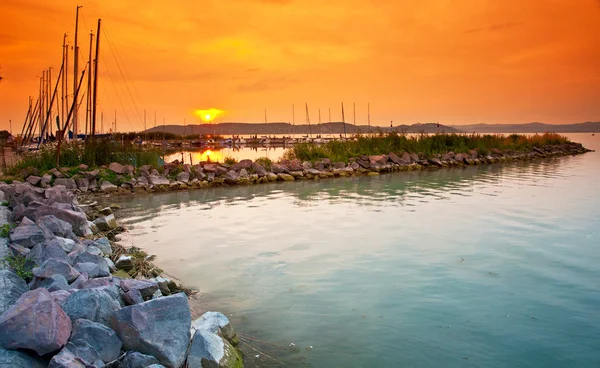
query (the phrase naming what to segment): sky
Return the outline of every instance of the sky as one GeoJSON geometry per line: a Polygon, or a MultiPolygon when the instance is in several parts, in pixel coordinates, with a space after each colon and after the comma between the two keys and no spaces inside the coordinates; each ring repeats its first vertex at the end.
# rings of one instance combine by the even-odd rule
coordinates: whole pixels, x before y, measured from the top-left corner
{"type": "MultiPolygon", "coordinates": [[[[98,111],[103,113],[103,128],[106,132],[117,118],[117,131],[143,130],[146,109],[146,127],[153,127],[155,113],[157,124],[198,124],[203,120],[197,110],[219,109],[225,112],[213,121],[262,122],[266,120],[305,123],[307,103],[311,123],[326,121],[341,121],[341,106],[344,102],[346,122],[354,122],[354,105],[357,124],[367,124],[369,106],[372,125],[407,124],[434,122],[449,125],[484,123],[524,123],[536,121],[554,124],[600,121],[600,0],[393,0],[196,0],[145,1],[95,0],[1,0],[0,11],[0,129],[8,129],[11,119],[13,132],[20,132],[28,107],[28,95],[37,96],[41,72],[51,66],[54,79],[61,65],[63,35],[67,32],[67,42],[73,46],[76,7],[81,4],[79,29],[80,65],[85,66],[88,59],[90,30],[96,33],[97,19],[101,17],[98,111]]],[[[85,101],[79,111],[80,121],[85,119],[85,101]]],[[[68,76],[72,90],[73,71],[68,76]]]]}

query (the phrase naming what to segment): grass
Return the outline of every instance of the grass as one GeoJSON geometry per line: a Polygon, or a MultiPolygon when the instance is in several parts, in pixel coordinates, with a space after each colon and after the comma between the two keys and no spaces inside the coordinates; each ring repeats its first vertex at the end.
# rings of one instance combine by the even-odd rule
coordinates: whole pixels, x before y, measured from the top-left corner
{"type": "Polygon", "coordinates": [[[255,160],[255,162],[259,163],[264,168],[269,171],[271,170],[272,161],[268,158],[266,157],[262,157],[255,160]]]}
{"type": "MultiPolygon", "coordinates": [[[[59,163],[61,167],[73,167],[71,174],[77,173],[76,165],[77,166],[83,163],[92,168],[103,165],[107,165],[113,162],[118,162],[122,164],[130,164],[136,167],[144,165],[158,166],[159,160],[161,154],[159,150],[153,147],[146,147],[134,144],[130,142],[121,143],[114,140],[106,139],[102,139],[95,142],[90,141],[84,144],[77,142],[64,143],[61,147],[59,163]]],[[[56,145],[50,144],[45,145],[41,145],[39,150],[25,153],[21,155],[16,163],[11,166],[7,167],[6,174],[13,175],[26,168],[34,167],[42,171],[46,171],[56,167],[56,159],[57,149],[56,145]]]]}
{"type": "Polygon", "coordinates": [[[4,257],[3,262],[19,276],[26,281],[29,282],[33,277],[32,269],[26,266],[26,258],[22,256],[12,255],[4,257]]]}
{"type": "Polygon", "coordinates": [[[232,165],[238,162],[237,161],[235,158],[229,156],[224,158],[224,163],[227,164],[232,165]]]}
{"type": "Polygon", "coordinates": [[[14,227],[14,225],[12,224],[5,224],[1,226],[0,227],[0,237],[4,238],[8,238],[10,234],[10,232],[14,227]]]}
{"type": "Polygon", "coordinates": [[[319,159],[328,158],[333,162],[348,162],[350,158],[366,155],[372,155],[387,154],[391,152],[398,154],[405,152],[422,153],[428,156],[446,153],[452,151],[456,153],[464,153],[474,149],[481,154],[486,154],[495,148],[502,150],[527,151],[534,147],[566,143],[570,141],[565,137],[554,133],[548,133],[541,135],[527,136],[514,134],[509,136],[497,135],[457,134],[440,134],[412,136],[408,136],[395,133],[385,135],[381,134],[377,136],[357,136],[354,140],[346,141],[331,141],[325,144],[302,143],[296,145],[285,153],[284,158],[289,159],[297,158],[303,161],[309,161],[313,162],[319,159]]]}

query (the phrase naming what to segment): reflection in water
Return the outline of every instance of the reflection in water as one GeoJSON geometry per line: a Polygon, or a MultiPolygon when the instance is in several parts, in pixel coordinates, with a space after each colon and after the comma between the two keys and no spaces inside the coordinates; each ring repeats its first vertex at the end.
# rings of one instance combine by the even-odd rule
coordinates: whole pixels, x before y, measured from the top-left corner
{"type": "Polygon", "coordinates": [[[183,161],[184,164],[196,164],[207,161],[223,163],[226,158],[232,158],[238,161],[245,159],[255,160],[258,158],[267,157],[274,161],[279,160],[283,155],[287,149],[283,147],[245,147],[208,147],[201,149],[184,149],[180,151],[167,153],[164,158],[165,162],[171,162],[175,160],[183,161]]]}
{"type": "MultiPolygon", "coordinates": [[[[158,256],[158,265],[202,292],[194,305],[201,310],[218,309],[228,314],[239,331],[282,347],[260,347],[289,366],[330,367],[600,367],[597,343],[600,327],[596,309],[600,302],[598,287],[600,256],[600,199],[596,193],[600,183],[600,153],[591,154],[544,161],[364,177],[245,186],[122,198],[123,209],[119,214],[129,231],[123,235],[126,245],[137,245],[158,256]]],[[[264,365],[263,357],[256,359],[257,366],[264,365]]]]}

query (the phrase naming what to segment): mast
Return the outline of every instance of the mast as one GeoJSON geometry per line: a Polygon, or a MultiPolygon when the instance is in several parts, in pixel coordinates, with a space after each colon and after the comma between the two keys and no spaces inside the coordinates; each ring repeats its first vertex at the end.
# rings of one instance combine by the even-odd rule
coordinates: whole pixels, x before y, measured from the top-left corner
{"type": "Polygon", "coordinates": [[[346,132],[345,119],[344,108],[343,101],[341,105],[342,107],[342,120],[344,132],[344,137],[346,137],[346,132]]]}
{"type": "Polygon", "coordinates": [[[328,108],[329,118],[329,122],[331,122],[331,108],[328,108]]]}
{"type": "MultiPolygon", "coordinates": [[[[68,114],[67,118],[67,122],[70,120],[74,110],[76,108],[78,95],[79,91],[85,75],[85,69],[80,76],[79,82],[76,86],[76,88],[74,91],[73,102],[68,114]]],[[[62,129],[57,137],[58,142],[56,156],[56,167],[59,167],[60,150],[62,141],[64,137],[65,132],[69,124],[65,123],[62,129]]]]}
{"type": "Polygon", "coordinates": [[[146,129],[147,131],[146,118],[146,110],[144,110],[144,140],[146,140],[146,136],[147,134],[146,129]]]}
{"type": "Polygon", "coordinates": [[[319,108],[318,111],[319,124],[321,124],[321,112],[319,108]]]}
{"type": "MultiPolygon", "coordinates": [[[[61,116],[60,120],[63,124],[65,120],[65,113],[67,109],[66,106],[67,106],[66,97],[66,74],[68,73],[64,73],[62,78],[61,97],[61,116]]],[[[64,65],[68,66],[66,38],[67,34],[65,33],[63,37],[63,65],[64,65]]]]}
{"type": "Polygon", "coordinates": [[[309,114],[307,103],[305,103],[306,111],[306,119],[309,129],[309,137],[312,138],[311,128],[309,114]]]}
{"type": "MultiPolygon", "coordinates": [[[[78,66],[79,58],[78,35],[78,22],[79,10],[82,6],[77,6],[76,11],[75,37],[74,40],[74,65],[73,90],[77,89],[78,66]]],[[[73,136],[75,140],[78,132],[78,107],[76,103],[75,108],[73,116],[73,136]]]]}
{"type": "Polygon", "coordinates": [[[91,94],[92,68],[92,60],[93,38],[93,32],[90,32],[89,54],[88,63],[88,67],[89,71],[87,77],[87,87],[86,110],[86,118],[85,137],[86,141],[87,139],[89,125],[91,121],[90,117],[91,113],[91,108],[92,98],[91,94]]]}
{"type": "Polygon", "coordinates": [[[25,131],[25,129],[28,120],[31,115],[32,111],[32,98],[30,95],[28,99],[29,101],[29,106],[25,119],[22,130],[20,135],[22,138],[25,131]]]}
{"type": "Polygon", "coordinates": [[[39,124],[40,128],[40,137],[41,135],[41,124],[43,111],[45,111],[45,107],[44,100],[45,102],[45,97],[43,93],[44,89],[45,75],[45,71],[43,71],[42,76],[40,80],[40,89],[39,93],[40,105],[40,109],[38,113],[37,120],[37,124],[39,124]]]}
{"type": "Polygon", "coordinates": [[[92,139],[94,139],[95,133],[96,122],[97,110],[97,92],[98,78],[99,50],[101,19],[98,19],[98,28],[96,36],[96,50],[95,61],[94,74],[93,97],[93,101],[92,106],[93,110],[92,117],[92,139]]]}
{"type": "Polygon", "coordinates": [[[353,103],[353,123],[355,132],[356,134],[356,116],[355,103],[353,103]]]}
{"type": "MultiPolygon", "coordinates": [[[[48,125],[49,121],[51,117],[52,109],[58,89],[60,79],[63,72],[64,67],[64,63],[60,69],[55,88],[50,101],[42,129],[42,133],[41,134],[43,138],[43,134],[46,132],[46,128],[48,125]]],[[[42,141],[38,142],[38,149],[41,143],[41,142],[42,141]]],[[[74,100],[74,103],[76,103],[76,100],[74,100]]]]}
{"type": "Polygon", "coordinates": [[[264,119],[266,125],[267,123],[267,111],[265,108],[264,113],[264,119]]]}
{"type": "Polygon", "coordinates": [[[368,103],[368,133],[370,133],[370,103],[368,103]]]}

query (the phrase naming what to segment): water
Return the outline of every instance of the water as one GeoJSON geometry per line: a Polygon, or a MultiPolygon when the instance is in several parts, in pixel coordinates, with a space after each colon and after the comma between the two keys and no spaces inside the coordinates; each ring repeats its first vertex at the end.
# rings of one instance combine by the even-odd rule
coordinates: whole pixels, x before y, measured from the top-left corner
{"type": "MultiPolygon", "coordinates": [[[[130,229],[124,240],[157,255],[159,266],[202,291],[194,306],[203,310],[220,310],[229,315],[237,331],[282,348],[252,342],[252,346],[292,367],[600,367],[600,197],[600,152],[546,161],[366,177],[179,192],[125,199],[124,222],[130,229]]],[[[278,363],[246,347],[257,366],[279,367],[278,363]]],[[[600,137],[573,135],[572,139],[594,149],[600,149],[600,137]]]]}
{"type": "Polygon", "coordinates": [[[219,162],[223,163],[226,158],[233,158],[238,162],[244,159],[250,159],[254,161],[259,158],[266,157],[276,162],[285,152],[290,147],[255,147],[245,146],[243,147],[213,147],[202,149],[185,149],[180,151],[167,153],[164,158],[165,162],[170,162],[177,160],[186,164],[197,164],[202,161],[206,161],[219,162]]]}

